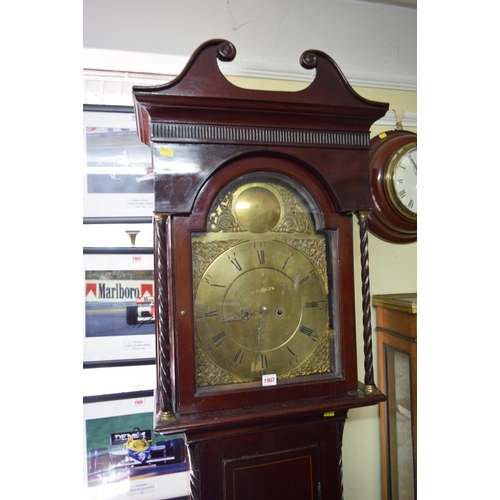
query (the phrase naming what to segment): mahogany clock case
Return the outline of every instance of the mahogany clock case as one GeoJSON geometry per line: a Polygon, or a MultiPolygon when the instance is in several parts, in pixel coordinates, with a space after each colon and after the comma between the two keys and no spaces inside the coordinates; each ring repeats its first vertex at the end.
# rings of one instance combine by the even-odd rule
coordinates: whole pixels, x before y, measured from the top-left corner
{"type": "MultiPolygon", "coordinates": [[[[371,125],[386,113],[389,104],[365,100],[353,90],[333,60],[321,51],[307,51],[300,58],[302,66],[315,71],[315,78],[307,88],[299,92],[259,91],[241,88],[231,84],[221,72],[216,60],[228,62],[235,58],[235,46],[224,40],[211,40],[199,47],[179,76],[166,85],[133,88],[138,133],[141,140],[151,148],[155,175],[155,254],[156,264],[158,381],[159,413],[169,417],[157,425],[162,430],[190,429],[197,432],[207,429],[211,432],[237,422],[247,425],[264,418],[277,420],[305,415],[320,415],[329,410],[339,411],[384,401],[384,395],[364,393],[358,389],[357,371],[353,249],[353,214],[371,210],[371,195],[368,169],[371,125]],[[213,207],[230,187],[245,177],[257,179],[265,185],[277,181],[299,195],[313,218],[315,234],[324,235],[329,316],[329,369],[322,373],[306,373],[279,379],[276,386],[262,387],[258,381],[202,386],[196,374],[196,326],[193,236],[206,233],[213,207]]],[[[266,231],[266,238],[272,238],[271,231],[266,231]]],[[[214,263],[221,253],[209,261],[214,263]]]]}

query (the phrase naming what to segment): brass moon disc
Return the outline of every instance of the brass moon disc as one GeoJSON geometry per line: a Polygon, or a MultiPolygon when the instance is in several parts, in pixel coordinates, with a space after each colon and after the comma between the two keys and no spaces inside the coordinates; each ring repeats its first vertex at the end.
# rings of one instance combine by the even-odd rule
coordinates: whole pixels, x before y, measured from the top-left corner
{"type": "Polygon", "coordinates": [[[276,196],[268,189],[261,187],[250,187],[241,193],[237,199],[235,205],[235,214],[240,224],[243,228],[255,233],[263,233],[272,230],[280,220],[281,214],[281,209],[280,204],[276,196]]]}

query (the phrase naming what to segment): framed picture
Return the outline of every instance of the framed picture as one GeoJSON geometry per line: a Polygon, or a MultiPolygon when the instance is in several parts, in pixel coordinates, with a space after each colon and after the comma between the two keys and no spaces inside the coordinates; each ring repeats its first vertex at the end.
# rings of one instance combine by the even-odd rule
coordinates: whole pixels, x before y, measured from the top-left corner
{"type": "Polygon", "coordinates": [[[83,398],[83,479],[84,499],[89,500],[105,499],[120,500],[136,496],[144,500],[187,499],[190,493],[190,464],[185,435],[179,434],[166,436],[155,433],[152,429],[154,417],[154,391],[140,391],[140,392],[110,395],[106,397],[83,398]]]}
{"type": "Polygon", "coordinates": [[[154,231],[153,222],[151,217],[144,218],[83,218],[83,247],[112,248],[153,248],[154,231]]]}
{"type": "Polygon", "coordinates": [[[124,249],[120,254],[118,249],[84,249],[83,258],[83,287],[84,291],[83,310],[83,362],[87,363],[151,359],[155,359],[155,329],[154,274],[153,253],[134,253],[132,249],[124,249]]]}
{"type": "Polygon", "coordinates": [[[141,142],[137,135],[135,119],[133,107],[84,105],[83,110],[83,217],[118,217],[151,216],[153,212],[153,171],[150,148],[141,142]]]}
{"type": "Polygon", "coordinates": [[[85,363],[82,377],[83,397],[89,397],[100,396],[113,394],[152,390],[156,389],[156,365],[154,360],[146,360],[143,362],[129,363],[124,366],[122,365],[113,366],[112,364],[107,366],[99,363],[85,363]]]}

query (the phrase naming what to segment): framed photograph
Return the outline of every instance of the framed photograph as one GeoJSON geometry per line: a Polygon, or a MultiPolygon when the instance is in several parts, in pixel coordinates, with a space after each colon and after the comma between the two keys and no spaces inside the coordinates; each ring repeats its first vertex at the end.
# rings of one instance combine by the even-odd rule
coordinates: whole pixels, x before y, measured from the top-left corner
{"type": "Polygon", "coordinates": [[[83,218],[83,247],[89,247],[114,248],[153,248],[154,233],[154,229],[152,217],[146,218],[83,218]]]}
{"type": "Polygon", "coordinates": [[[97,398],[84,398],[83,403],[83,479],[84,499],[89,500],[105,499],[116,500],[128,499],[135,496],[145,500],[187,499],[190,493],[190,466],[189,455],[184,434],[166,435],[156,434],[152,429],[154,418],[154,391],[141,391],[133,393],[126,393],[97,398]]]}
{"type": "Polygon", "coordinates": [[[132,107],[83,105],[83,217],[116,217],[151,216],[153,212],[153,171],[150,148],[141,142],[137,135],[135,119],[132,107]]]}
{"type": "Polygon", "coordinates": [[[156,365],[153,359],[148,362],[114,366],[103,366],[98,363],[85,363],[82,376],[83,396],[88,397],[101,396],[113,394],[152,390],[156,389],[156,365]]]}
{"type": "Polygon", "coordinates": [[[83,363],[95,362],[155,359],[155,318],[153,253],[136,253],[125,248],[122,254],[118,249],[113,249],[114,253],[106,252],[102,249],[87,249],[93,253],[87,253],[84,248],[83,259],[83,282],[84,286],[83,317],[83,363]]]}

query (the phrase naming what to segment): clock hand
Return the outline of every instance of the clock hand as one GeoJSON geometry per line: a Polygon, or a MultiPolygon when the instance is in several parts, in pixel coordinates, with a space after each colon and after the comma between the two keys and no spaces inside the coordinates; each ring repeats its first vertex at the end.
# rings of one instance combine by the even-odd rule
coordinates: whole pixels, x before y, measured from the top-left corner
{"type": "Polygon", "coordinates": [[[253,292],[252,293],[251,291],[252,295],[257,293],[261,293],[263,294],[269,291],[271,291],[275,289],[275,287],[271,286],[267,287],[262,287],[259,289],[253,292]]]}
{"type": "Polygon", "coordinates": [[[259,321],[257,345],[256,351],[260,351],[261,336],[264,331],[267,312],[268,312],[268,307],[265,305],[261,305],[261,306],[259,310],[261,314],[259,321]]]}
{"type": "Polygon", "coordinates": [[[260,312],[259,310],[255,311],[241,310],[238,314],[234,314],[225,318],[220,321],[221,323],[231,321],[245,321],[249,319],[252,316],[260,312]]]}
{"type": "Polygon", "coordinates": [[[417,173],[417,165],[413,159],[410,154],[407,154],[407,156],[408,156],[410,160],[413,165],[415,173],[417,173]]]}
{"type": "Polygon", "coordinates": [[[230,321],[239,321],[243,319],[241,315],[232,315],[225,318],[220,321],[222,323],[230,321]]]}

